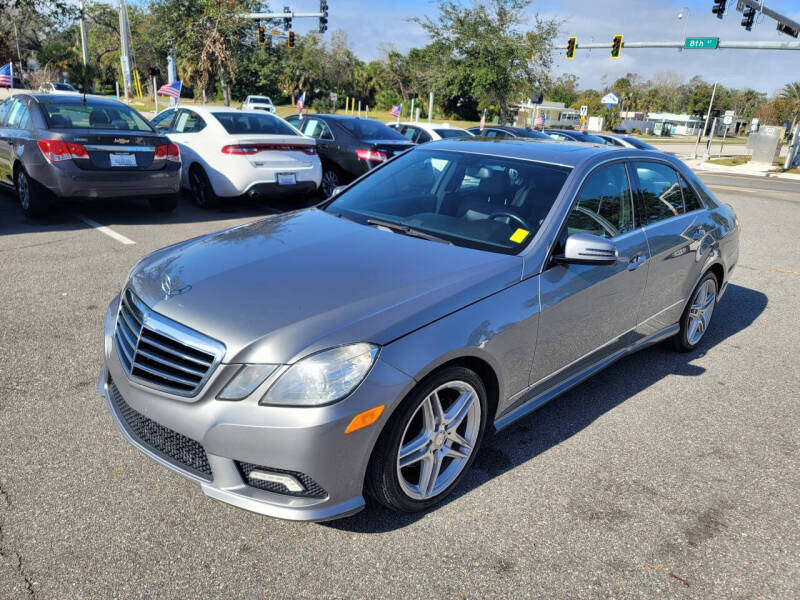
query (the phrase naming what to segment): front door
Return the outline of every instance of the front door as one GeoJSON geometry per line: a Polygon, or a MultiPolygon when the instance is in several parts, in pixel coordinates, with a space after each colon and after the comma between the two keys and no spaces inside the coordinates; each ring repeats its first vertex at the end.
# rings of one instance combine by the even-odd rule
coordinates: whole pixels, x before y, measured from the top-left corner
{"type": "Polygon", "coordinates": [[[588,265],[551,263],[540,276],[540,326],[530,381],[532,385],[539,384],[539,391],[544,391],[580,372],[589,366],[610,356],[630,343],[636,324],[647,277],[649,253],[645,234],[636,221],[632,196],[632,188],[625,163],[619,162],[598,168],[585,180],[562,229],[553,254],[561,254],[567,236],[577,233],[587,233],[612,240],[618,249],[618,262],[613,265],[588,265]]]}

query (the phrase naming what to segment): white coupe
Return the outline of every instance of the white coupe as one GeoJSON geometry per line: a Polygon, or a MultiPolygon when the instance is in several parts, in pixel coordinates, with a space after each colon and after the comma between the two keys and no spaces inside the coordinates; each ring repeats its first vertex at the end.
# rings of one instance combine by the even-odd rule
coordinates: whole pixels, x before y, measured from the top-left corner
{"type": "Polygon", "coordinates": [[[246,195],[253,197],[291,196],[303,199],[317,190],[323,176],[315,140],[305,136],[281,118],[264,111],[239,110],[227,107],[207,107],[173,107],[162,111],[151,120],[152,125],[179,146],[183,163],[182,184],[191,191],[194,202],[200,207],[209,208],[219,204],[221,199],[246,195]]]}

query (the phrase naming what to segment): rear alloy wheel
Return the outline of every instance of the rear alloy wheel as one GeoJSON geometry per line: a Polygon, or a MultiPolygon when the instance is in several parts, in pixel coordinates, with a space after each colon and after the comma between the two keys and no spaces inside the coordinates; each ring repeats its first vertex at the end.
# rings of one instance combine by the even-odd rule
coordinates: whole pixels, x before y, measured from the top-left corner
{"type": "Polygon", "coordinates": [[[216,207],[218,203],[218,199],[205,172],[202,167],[195,165],[191,169],[189,175],[189,180],[192,198],[194,203],[199,207],[205,209],[210,209],[216,207]]]}
{"type": "Polygon", "coordinates": [[[46,211],[48,204],[45,192],[36,182],[29,178],[24,168],[20,167],[16,174],[15,181],[18,198],[24,214],[29,217],[35,217],[42,216],[46,211]]]}
{"type": "Polygon", "coordinates": [[[337,170],[333,167],[327,166],[323,172],[321,186],[325,198],[330,198],[332,195],[335,188],[341,185],[342,180],[337,170]]]}
{"type": "Polygon", "coordinates": [[[673,346],[680,351],[691,351],[699,345],[709,327],[716,304],[717,296],[717,281],[713,273],[707,273],[698,284],[682,317],[680,324],[680,331],[673,339],[673,346]]]}
{"type": "Polygon", "coordinates": [[[371,459],[367,483],[368,489],[377,500],[391,509],[407,512],[424,510],[438,502],[451,492],[467,472],[472,463],[483,436],[487,414],[486,392],[481,379],[471,370],[461,367],[451,367],[435,375],[409,396],[390,421],[381,436],[371,459]]]}

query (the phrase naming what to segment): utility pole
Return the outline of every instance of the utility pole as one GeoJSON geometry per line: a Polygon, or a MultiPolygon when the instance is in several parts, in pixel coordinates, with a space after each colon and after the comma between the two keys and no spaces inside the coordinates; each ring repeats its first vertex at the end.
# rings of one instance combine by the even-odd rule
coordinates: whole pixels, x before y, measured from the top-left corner
{"type": "Polygon", "coordinates": [[[119,17],[121,45],[121,66],[123,78],[124,91],[126,102],[130,102],[129,95],[129,91],[131,87],[131,71],[129,53],[128,24],[127,19],[127,13],[125,0],[119,0],[119,17]]]}
{"type": "Polygon", "coordinates": [[[693,160],[697,158],[697,149],[699,145],[699,142],[704,132],[710,118],[718,82],[715,82],[706,118],[701,127],[698,136],[696,143],[695,150],[692,156],[693,160]]]}
{"type": "Polygon", "coordinates": [[[89,59],[87,38],[87,34],[84,15],[84,4],[83,0],[80,0],[79,6],[80,12],[80,28],[82,51],[82,57],[84,66],[88,65],[89,59]]]}
{"type": "Polygon", "coordinates": [[[14,19],[14,30],[16,42],[16,46],[18,57],[18,61],[20,69],[20,77],[22,76],[23,68],[22,60],[19,43],[19,39],[16,18],[16,13],[14,19]]]}

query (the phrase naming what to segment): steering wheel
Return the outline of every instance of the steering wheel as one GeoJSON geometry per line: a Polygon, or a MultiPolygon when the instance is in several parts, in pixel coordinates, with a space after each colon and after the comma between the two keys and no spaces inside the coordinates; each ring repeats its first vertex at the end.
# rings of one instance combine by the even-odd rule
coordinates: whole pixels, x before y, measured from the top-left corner
{"type": "Polygon", "coordinates": [[[492,214],[487,217],[491,220],[494,220],[499,217],[506,217],[514,221],[523,227],[521,228],[531,231],[532,227],[522,218],[516,214],[511,212],[505,211],[499,211],[492,214]]]}

